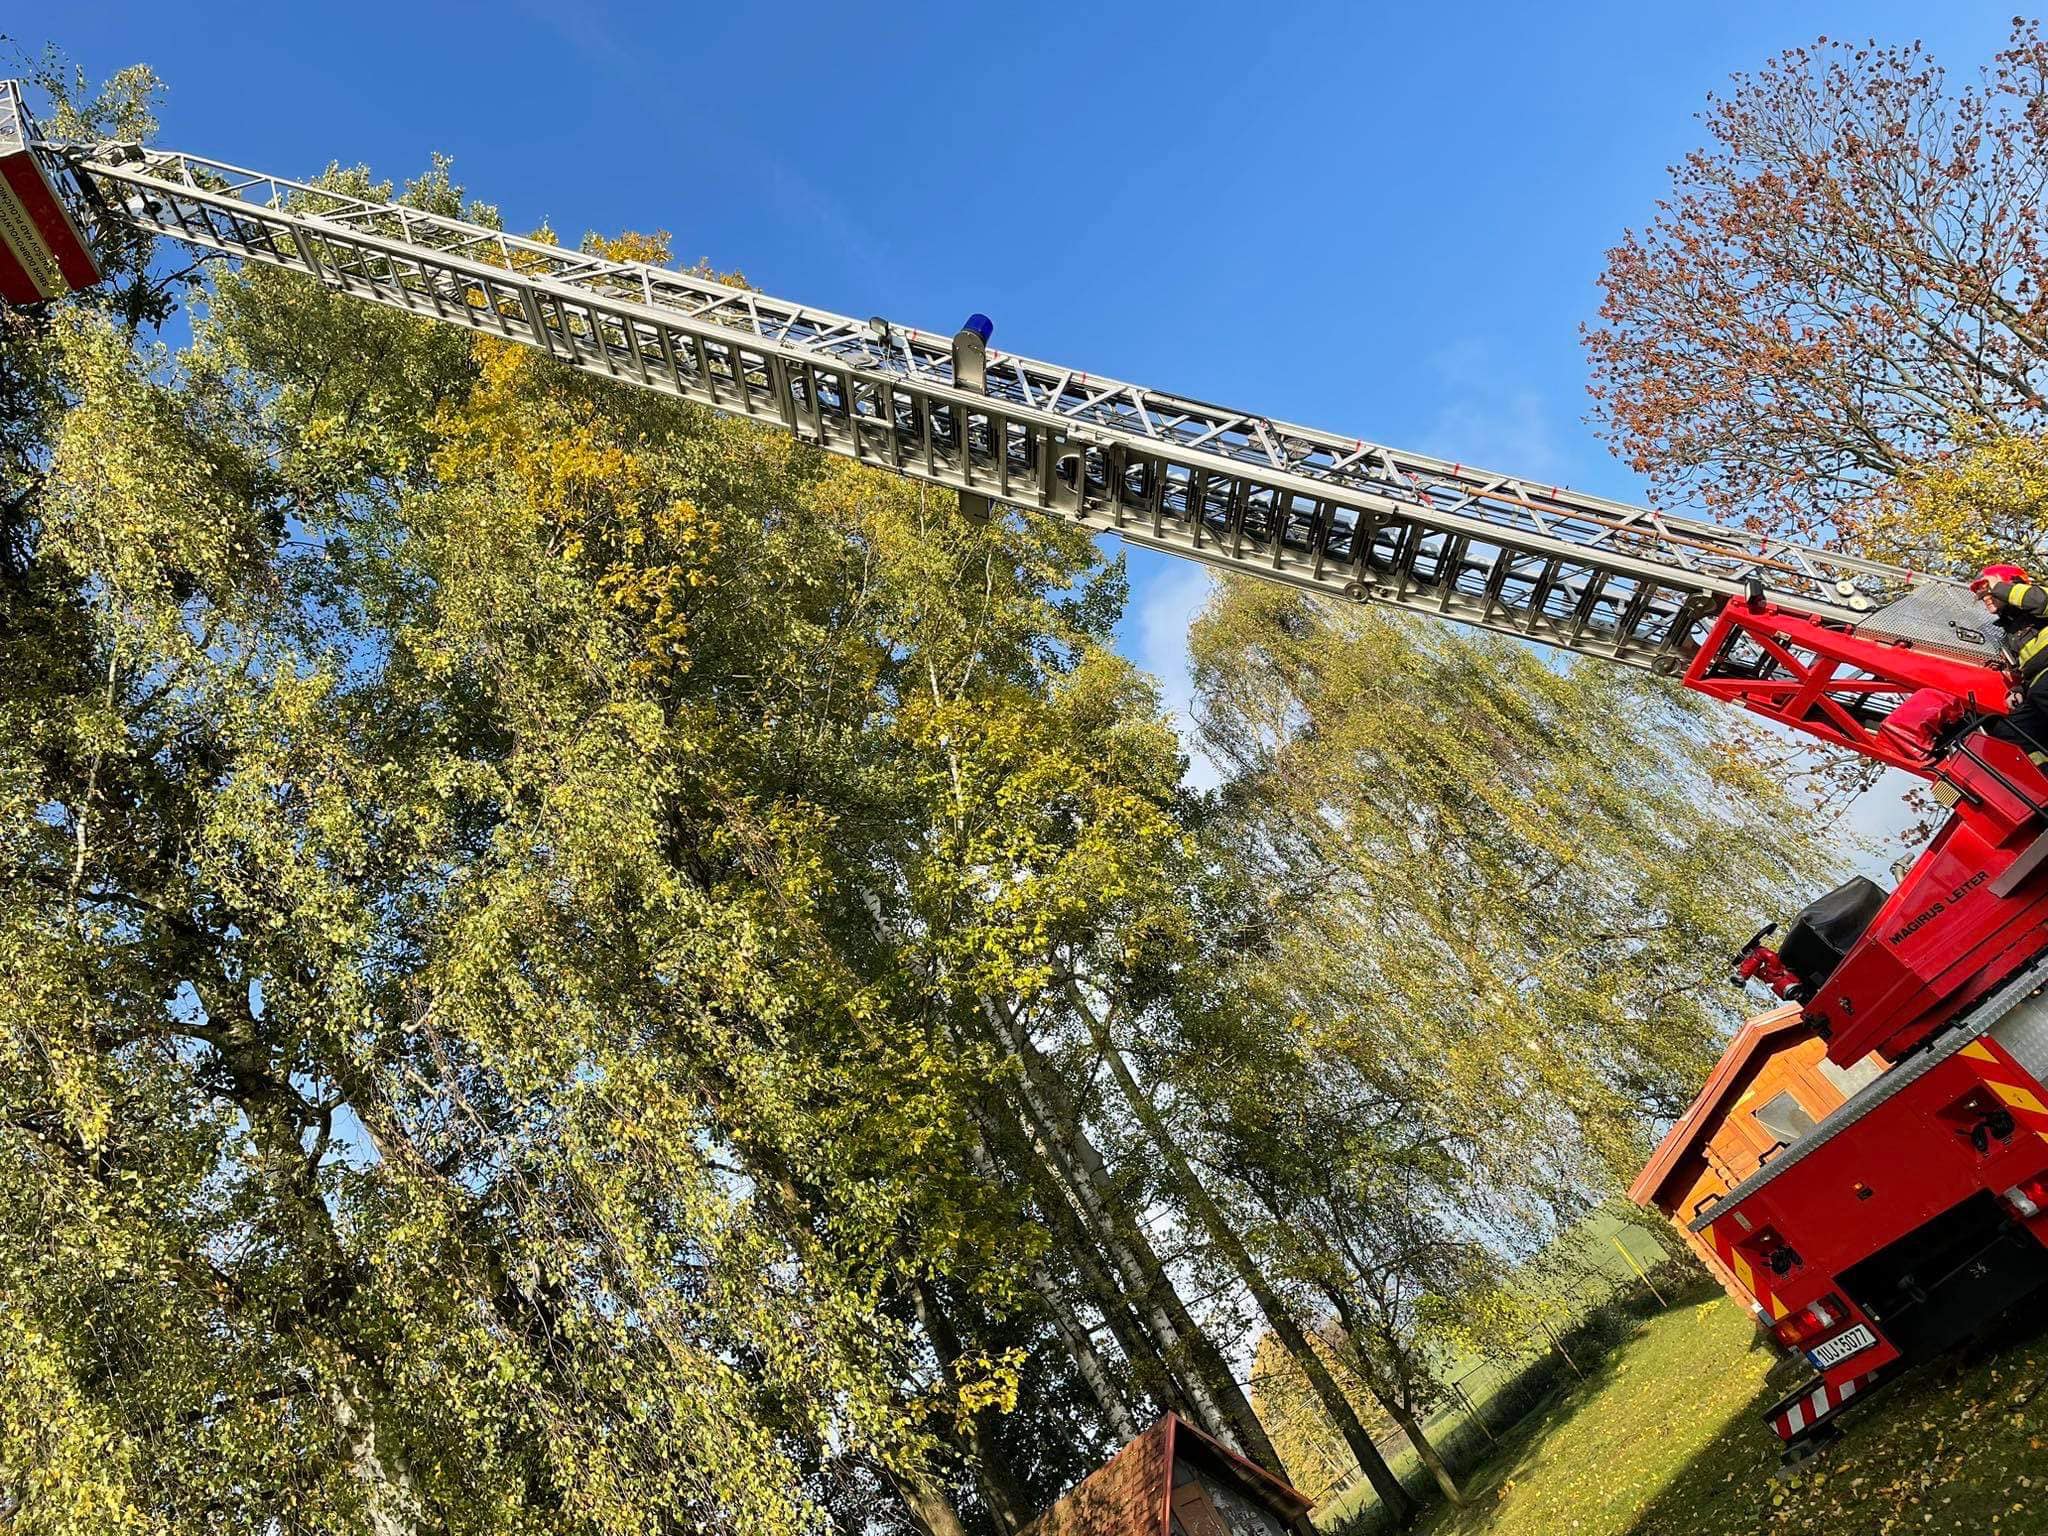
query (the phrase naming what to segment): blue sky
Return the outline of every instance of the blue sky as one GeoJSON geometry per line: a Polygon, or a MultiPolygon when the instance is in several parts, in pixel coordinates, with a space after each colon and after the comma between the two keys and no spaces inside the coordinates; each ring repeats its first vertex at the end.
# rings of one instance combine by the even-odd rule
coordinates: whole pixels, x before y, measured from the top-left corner
{"type": "MultiPolygon", "coordinates": [[[[1698,108],[1731,73],[1820,34],[1924,41],[1955,71],[1974,70],[2004,38],[2010,4],[1584,4],[1153,6],[723,4],[715,8],[576,3],[393,7],[86,4],[0,25],[29,48],[54,40],[93,74],[145,59],[169,81],[162,142],[284,174],[308,174],[335,158],[404,178],[443,150],[471,191],[501,205],[512,228],[671,230],[678,255],[741,270],[758,286],[817,305],[949,331],[972,309],[994,316],[997,346],[1106,375],[1629,498],[1642,488],[1590,435],[1577,326],[1591,314],[1603,251],[1653,209],[1669,163],[1699,142],[1698,108]]],[[[1123,645],[1180,695],[1184,628],[1206,587],[1200,571],[1133,551],[1134,598],[1123,645]]]]}

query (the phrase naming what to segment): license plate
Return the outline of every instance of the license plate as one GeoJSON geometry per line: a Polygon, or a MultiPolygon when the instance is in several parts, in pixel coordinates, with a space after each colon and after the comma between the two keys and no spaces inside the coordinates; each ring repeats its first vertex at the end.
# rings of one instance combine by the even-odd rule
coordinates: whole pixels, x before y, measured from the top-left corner
{"type": "Polygon", "coordinates": [[[1825,1370],[1858,1353],[1874,1346],[1878,1340],[1867,1326],[1857,1324],[1807,1352],[1809,1360],[1816,1368],[1825,1370]]]}

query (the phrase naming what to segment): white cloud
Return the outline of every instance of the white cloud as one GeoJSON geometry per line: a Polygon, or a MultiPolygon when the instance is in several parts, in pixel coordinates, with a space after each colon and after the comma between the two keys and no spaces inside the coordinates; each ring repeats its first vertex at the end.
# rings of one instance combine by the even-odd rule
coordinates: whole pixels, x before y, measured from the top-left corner
{"type": "Polygon", "coordinates": [[[1447,345],[1429,360],[1438,382],[1439,406],[1419,445],[1427,453],[1534,480],[1568,482],[1574,458],[1556,432],[1550,402],[1540,391],[1515,382],[1515,367],[1503,364],[1492,345],[1471,337],[1447,345]]]}

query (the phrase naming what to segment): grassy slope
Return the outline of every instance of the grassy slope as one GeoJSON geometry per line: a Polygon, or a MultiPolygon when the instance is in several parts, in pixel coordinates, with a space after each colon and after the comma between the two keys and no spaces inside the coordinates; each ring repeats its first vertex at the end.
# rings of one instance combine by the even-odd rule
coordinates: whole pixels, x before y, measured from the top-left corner
{"type": "MultiPolygon", "coordinates": [[[[1561,1235],[1551,1257],[1565,1273],[1582,1271],[1586,1278],[1580,1283],[1592,1301],[1604,1300],[1616,1286],[1633,1282],[1643,1269],[1655,1270],[1667,1257],[1633,1216],[1598,1210],[1561,1235]]],[[[1473,1358],[1453,1358],[1443,1370],[1443,1380],[1460,1381],[1479,1412],[1491,1423],[1503,1417],[1502,1396],[1513,1374],[1476,1370],[1473,1358]]],[[[1341,1530],[1375,1507],[1375,1494],[1363,1478],[1316,1510],[1315,1523],[1324,1530],[1341,1530]]],[[[1387,1457],[1396,1477],[1425,1496],[1434,1498],[1434,1487],[1412,1448],[1397,1435],[1387,1457]]],[[[1451,1425],[1465,1422],[1464,1410],[1447,1405],[1429,1421],[1428,1431],[1440,1451],[1456,1442],[1446,1437],[1451,1425]]],[[[1545,1271],[1530,1283],[1548,1294],[1555,1294],[1556,1271],[1545,1271]]]]}
{"type": "Polygon", "coordinates": [[[1937,1366],[1886,1390],[1844,1421],[1848,1434],[1788,1483],[1773,1481],[1777,1443],[1756,1417],[1778,1394],[1764,1385],[1767,1354],[1749,1349],[1751,1326],[1733,1305],[1720,1301],[1664,1313],[1609,1356],[1596,1373],[1533,1417],[1499,1459],[1473,1479],[1473,1504],[1465,1513],[1442,1511],[1423,1526],[1426,1536],[1739,1536],[1774,1531],[1860,1536],[1896,1531],[2045,1532],[2048,1526],[2048,1339],[2016,1344],[1970,1366],[1937,1366]]]}
{"type": "MultiPolygon", "coordinates": [[[[1605,1210],[1593,1213],[1561,1235],[1549,1259],[1554,1267],[1540,1271],[1527,1283],[1548,1295],[1555,1295],[1559,1274],[1584,1273],[1576,1284],[1595,1302],[1607,1298],[1616,1286],[1631,1283],[1645,1269],[1656,1270],[1667,1257],[1634,1215],[1605,1210]]],[[[1472,1358],[1453,1359],[1444,1370],[1445,1380],[1459,1381],[1486,1421],[1497,1424],[1509,1404],[1503,1399],[1513,1373],[1474,1370],[1472,1358]]],[[[1342,1530],[1374,1512],[1377,1500],[1368,1482],[1363,1477],[1315,1511],[1315,1524],[1326,1532],[1342,1530]]],[[[1387,1458],[1395,1475],[1422,1497],[1435,1498],[1434,1486],[1406,1439],[1396,1437],[1387,1458]]],[[[1464,1410],[1448,1405],[1432,1417],[1427,1429],[1440,1452],[1448,1449],[1454,1460],[1465,1451],[1451,1426],[1466,1423],[1464,1410]]],[[[1478,1438],[1469,1428],[1461,1432],[1468,1441],[1478,1438]]],[[[1666,1279],[1664,1294],[1669,1295],[1672,1282],[1666,1279]]]]}

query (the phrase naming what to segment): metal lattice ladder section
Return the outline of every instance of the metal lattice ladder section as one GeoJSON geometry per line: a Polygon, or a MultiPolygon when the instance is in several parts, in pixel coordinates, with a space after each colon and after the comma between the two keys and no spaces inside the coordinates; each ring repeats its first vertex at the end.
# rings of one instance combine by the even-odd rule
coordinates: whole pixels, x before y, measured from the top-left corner
{"type": "Polygon", "coordinates": [[[1756,581],[1780,607],[1848,622],[1914,583],[1907,571],[1778,539],[1754,540],[1713,525],[1239,412],[1002,353],[989,352],[983,391],[956,385],[951,338],[834,314],[644,263],[612,261],[390,203],[369,201],[186,154],[118,145],[43,146],[38,151],[86,220],[167,236],[201,251],[287,268],[369,301],[539,348],[568,365],[779,427],[827,451],[929,483],[1113,532],[1134,544],[1356,600],[1379,601],[1662,672],[1683,667],[1713,613],[1756,581]]]}

